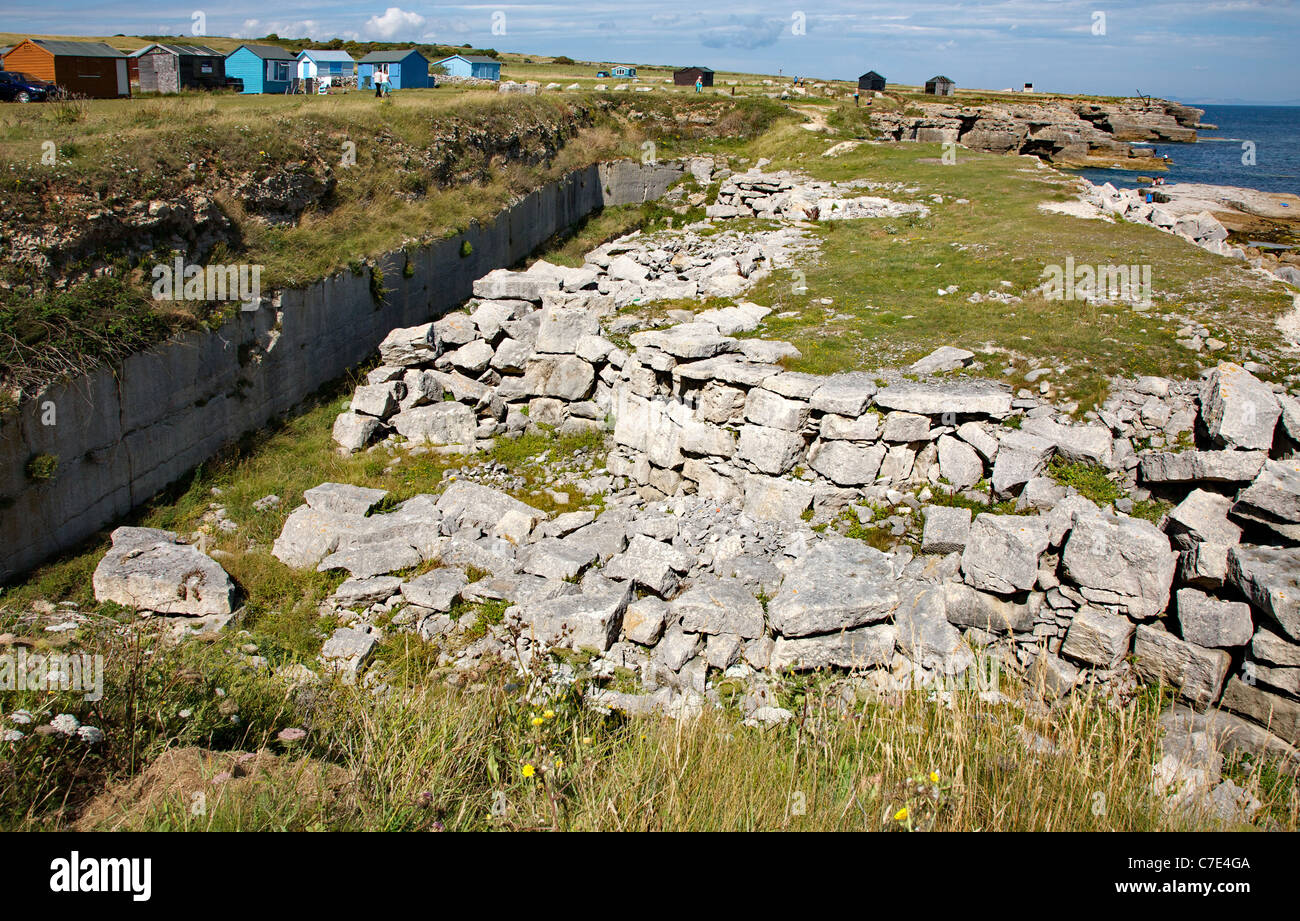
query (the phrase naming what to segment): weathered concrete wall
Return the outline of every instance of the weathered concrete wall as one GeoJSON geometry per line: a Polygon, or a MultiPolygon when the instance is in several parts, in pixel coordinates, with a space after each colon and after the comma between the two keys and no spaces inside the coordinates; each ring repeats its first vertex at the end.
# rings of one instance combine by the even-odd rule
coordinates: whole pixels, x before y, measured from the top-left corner
{"type": "Polygon", "coordinates": [[[236,438],[289,411],[317,389],[364,361],[391,329],[423,323],[440,316],[470,297],[472,282],[489,271],[517,263],[547,239],[598,208],[656,199],[683,173],[681,164],[620,161],[582,169],[527,196],[486,224],[411,251],[391,253],[378,261],[388,293],[380,304],[371,295],[370,274],[339,273],[305,288],[286,290],[256,312],[240,312],[216,331],[190,333],[127,359],[119,367],[95,369],[26,403],[14,417],[0,421],[0,582],[9,581],[50,556],[71,547],[158,493],[236,438]],[[25,468],[38,453],[57,456],[59,468],[51,480],[31,480],[25,468]],[[469,256],[460,256],[465,240],[473,248],[469,256]]]}

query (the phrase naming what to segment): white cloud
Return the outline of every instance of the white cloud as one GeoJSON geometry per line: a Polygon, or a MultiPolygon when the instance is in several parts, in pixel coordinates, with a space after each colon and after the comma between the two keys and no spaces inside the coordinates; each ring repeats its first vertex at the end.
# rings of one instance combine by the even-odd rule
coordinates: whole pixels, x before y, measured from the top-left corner
{"type": "Polygon", "coordinates": [[[422,27],[426,21],[425,17],[412,11],[406,11],[398,7],[390,7],[382,15],[370,17],[366,22],[364,28],[366,33],[370,36],[386,40],[394,39],[403,33],[410,33],[422,27]]]}

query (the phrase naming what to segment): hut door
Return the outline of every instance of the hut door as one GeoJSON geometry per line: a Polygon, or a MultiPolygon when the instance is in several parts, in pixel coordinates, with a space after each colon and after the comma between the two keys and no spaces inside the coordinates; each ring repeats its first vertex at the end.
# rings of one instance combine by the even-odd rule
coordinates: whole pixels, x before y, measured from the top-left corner
{"type": "Polygon", "coordinates": [[[116,59],[117,94],[120,96],[129,96],[128,63],[125,59],[116,59]]]}

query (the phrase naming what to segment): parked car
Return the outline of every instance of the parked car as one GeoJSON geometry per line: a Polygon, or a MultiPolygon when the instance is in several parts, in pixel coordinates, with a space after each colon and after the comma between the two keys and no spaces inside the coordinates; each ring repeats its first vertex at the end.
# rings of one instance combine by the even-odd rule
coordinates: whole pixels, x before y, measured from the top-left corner
{"type": "Polygon", "coordinates": [[[610,74],[606,71],[599,71],[595,74],[597,78],[608,78],[610,74]]]}
{"type": "Polygon", "coordinates": [[[0,71],[0,100],[23,103],[46,100],[56,93],[55,85],[20,72],[0,71]]]}

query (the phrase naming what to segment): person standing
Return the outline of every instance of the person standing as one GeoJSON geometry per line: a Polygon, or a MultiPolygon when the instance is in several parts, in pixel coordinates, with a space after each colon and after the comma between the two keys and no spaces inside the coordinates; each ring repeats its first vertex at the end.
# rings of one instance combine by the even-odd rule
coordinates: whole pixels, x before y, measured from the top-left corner
{"type": "Polygon", "coordinates": [[[695,92],[698,94],[702,92],[702,76],[697,74],[697,78],[695,82],[695,92]]]}

